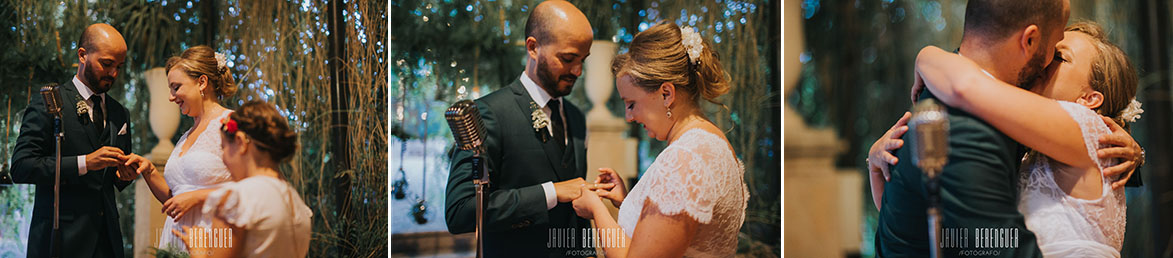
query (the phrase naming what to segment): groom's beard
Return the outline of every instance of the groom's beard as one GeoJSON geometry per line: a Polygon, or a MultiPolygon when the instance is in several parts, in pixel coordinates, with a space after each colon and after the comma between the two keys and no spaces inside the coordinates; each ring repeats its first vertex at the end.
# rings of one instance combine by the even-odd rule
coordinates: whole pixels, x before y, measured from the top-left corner
{"type": "Polygon", "coordinates": [[[554,98],[565,96],[569,95],[573,89],[573,86],[578,77],[572,74],[567,74],[559,76],[552,74],[549,70],[549,65],[546,59],[540,58],[539,57],[537,69],[538,77],[540,85],[545,90],[554,98]],[[570,86],[564,88],[560,88],[561,86],[559,83],[564,80],[570,82],[570,86]]]}
{"type": "Polygon", "coordinates": [[[1029,90],[1041,78],[1046,67],[1042,65],[1046,54],[1042,53],[1044,51],[1038,51],[1038,54],[1031,58],[1026,65],[1020,72],[1017,79],[1018,82],[1016,86],[1022,89],[1029,90]]]}
{"type": "Polygon", "coordinates": [[[110,76],[100,76],[96,74],[91,69],[87,69],[84,71],[84,75],[91,89],[96,94],[102,94],[107,92],[110,88],[115,78],[110,76]]]}

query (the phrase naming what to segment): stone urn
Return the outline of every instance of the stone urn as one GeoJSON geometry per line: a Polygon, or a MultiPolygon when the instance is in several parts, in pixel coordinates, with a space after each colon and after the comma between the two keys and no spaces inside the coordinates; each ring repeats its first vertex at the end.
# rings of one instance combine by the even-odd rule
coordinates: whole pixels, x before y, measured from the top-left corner
{"type": "Polygon", "coordinates": [[[176,104],[169,102],[170,94],[165,68],[157,67],[144,72],[144,76],[150,97],[148,110],[149,114],[149,122],[151,130],[158,140],[158,144],[152,149],[146,157],[156,164],[164,164],[172,151],[175,147],[171,140],[178,128],[180,119],[179,107],[176,104]]]}

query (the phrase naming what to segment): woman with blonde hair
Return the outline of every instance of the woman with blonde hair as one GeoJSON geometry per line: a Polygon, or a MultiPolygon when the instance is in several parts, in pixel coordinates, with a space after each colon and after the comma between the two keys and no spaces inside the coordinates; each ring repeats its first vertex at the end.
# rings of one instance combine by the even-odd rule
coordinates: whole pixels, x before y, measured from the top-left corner
{"type": "Polygon", "coordinates": [[[613,170],[604,168],[594,186],[584,189],[581,196],[572,203],[578,215],[595,221],[599,242],[607,257],[728,257],[734,255],[739,230],[744,221],[748,192],[743,179],[744,169],[721,129],[708,119],[701,108],[701,100],[718,104],[716,98],[728,92],[731,84],[713,48],[692,28],[668,23],[656,25],[635,35],[628,53],[617,56],[612,65],[618,91],[625,104],[626,121],[640,123],[651,138],[668,142],[668,146],[659,154],[635,187],[628,194],[622,181],[613,170]],[[610,214],[599,198],[607,198],[620,209],[617,222],[610,214]]]}
{"type": "MultiPolygon", "coordinates": [[[[195,125],[182,135],[168,159],[165,173],[157,173],[153,168],[142,174],[152,193],[163,205],[163,212],[167,217],[162,233],[186,226],[211,226],[211,218],[198,209],[207,198],[208,194],[220,185],[231,181],[231,176],[221,159],[220,134],[215,132],[221,125],[220,120],[233,112],[220,104],[221,100],[235,93],[237,89],[224,55],[215,52],[208,46],[196,46],[186,50],[180,55],[167,60],[166,71],[171,94],[170,101],[178,104],[182,114],[194,118],[195,125]]],[[[165,250],[170,249],[185,250],[183,243],[173,235],[164,233],[160,237],[157,248],[165,250]]]]}

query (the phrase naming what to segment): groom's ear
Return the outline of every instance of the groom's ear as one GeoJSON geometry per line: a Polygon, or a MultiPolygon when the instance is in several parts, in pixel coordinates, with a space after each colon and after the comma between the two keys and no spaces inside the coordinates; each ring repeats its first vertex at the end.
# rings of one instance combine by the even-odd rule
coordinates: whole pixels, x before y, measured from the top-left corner
{"type": "Polygon", "coordinates": [[[1032,24],[1028,26],[1021,31],[1021,36],[1019,39],[1018,45],[1022,54],[1028,60],[1036,54],[1032,51],[1041,51],[1038,45],[1043,43],[1042,41],[1041,32],[1037,25],[1032,24]]]}
{"type": "Polygon", "coordinates": [[[78,57],[79,62],[79,66],[81,64],[84,64],[85,60],[86,49],[81,47],[79,47],[76,52],[78,57]]]}
{"type": "Polygon", "coordinates": [[[1103,102],[1104,97],[1102,93],[1097,91],[1091,91],[1090,93],[1086,93],[1076,100],[1077,104],[1083,105],[1091,109],[1095,109],[1101,106],[1103,102]]]}
{"type": "Polygon", "coordinates": [[[526,37],[525,42],[525,46],[527,51],[527,55],[532,59],[535,60],[539,59],[537,57],[538,54],[536,49],[538,46],[538,42],[536,38],[534,37],[526,37]]]}

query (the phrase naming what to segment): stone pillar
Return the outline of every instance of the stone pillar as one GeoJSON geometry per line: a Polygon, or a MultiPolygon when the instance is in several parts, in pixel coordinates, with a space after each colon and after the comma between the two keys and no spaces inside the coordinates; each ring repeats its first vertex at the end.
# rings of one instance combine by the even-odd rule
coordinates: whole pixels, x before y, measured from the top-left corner
{"type": "MultiPolygon", "coordinates": [[[[145,157],[157,167],[157,173],[164,173],[166,162],[175,146],[170,141],[178,127],[180,117],[177,104],[169,103],[170,92],[164,68],[153,68],[144,73],[147,88],[150,95],[149,114],[151,130],[160,141],[145,157]]],[[[134,257],[151,257],[150,247],[156,247],[161,234],[171,234],[171,232],[162,232],[165,216],[161,213],[162,207],[160,202],[155,198],[144,179],[140,178],[134,183],[135,191],[135,229],[133,251],[134,257]]]]}
{"type": "MultiPolygon", "coordinates": [[[[862,176],[852,169],[837,169],[834,164],[837,155],[846,150],[845,145],[830,128],[813,128],[806,124],[801,115],[787,105],[783,105],[784,111],[784,206],[785,214],[784,246],[788,247],[783,256],[808,257],[843,257],[849,252],[858,252],[860,243],[860,224],[862,220],[862,176]]],[[[783,1],[785,18],[784,53],[784,92],[791,92],[800,78],[802,67],[798,57],[804,48],[800,1],[783,1]]]]}
{"type": "MultiPolygon", "coordinates": [[[[602,40],[596,40],[592,43],[590,55],[584,62],[585,93],[592,104],[592,109],[588,111],[586,119],[588,132],[587,141],[587,176],[585,180],[592,183],[598,175],[598,168],[609,167],[615,170],[626,181],[635,177],[638,173],[636,151],[638,140],[624,136],[630,126],[621,118],[615,117],[606,109],[606,104],[615,88],[615,79],[610,70],[610,63],[617,53],[618,45],[612,41],[602,40]]],[[[617,216],[618,209],[611,205],[609,201],[604,201],[610,210],[613,216],[617,216]]]]}

